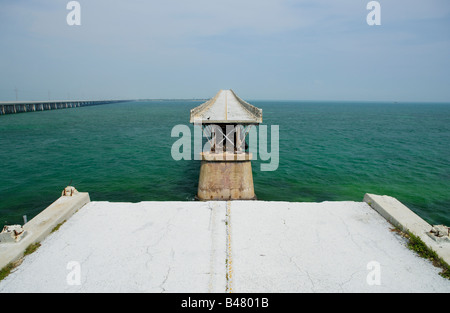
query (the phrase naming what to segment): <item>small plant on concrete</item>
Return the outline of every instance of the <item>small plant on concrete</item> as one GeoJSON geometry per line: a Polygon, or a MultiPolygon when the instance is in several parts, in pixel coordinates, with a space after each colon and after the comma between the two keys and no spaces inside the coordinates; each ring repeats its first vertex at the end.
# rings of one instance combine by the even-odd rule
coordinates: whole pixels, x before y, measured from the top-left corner
{"type": "Polygon", "coordinates": [[[0,281],[1,281],[7,277],[14,269],[22,263],[23,259],[18,259],[20,260],[10,263],[6,266],[0,270],[0,281]]]}
{"type": "Polygon", "coordinates": [[[21,258],[17,261],[10,263],[6,266],[0,270],[0,281],[1,281],[7,277],[14,269],[22,263],[24,257],[33,253],[42,245],[40,243],[36,243],[34,244],[30,244],[26,249],[24,252],[23,257],[21,258]]]}
{"type": "Polygon", "coordinates": [[[450,267],[443,259],[438,256],[436,252],[426,246],[426,244],[417,236],[408,231],[402,231],[400,228],[396,227],[391,229],[391,231],[394,232],[408,240],[407,245],[409,249],[414,251],[421,257],[430,260],[434,266],[442,269],[442,272],[439,274],[443,277],[450,280],[450,267]]]}
{"type": "Polygon", "coordinates": [[[450,280],[450,266],[439,257],[436,252],[427,247],[423,241],[418,237],[408,232],[409,241],[408,246],[409,248],[417,253],[422,257],[430,260],[433,264],[435,266],[443,269],[443,272],[440,273],[440,275],[450,280]]]}
{"type": "Polygon", "coordinates": [[[52,230],[51,233],[53,233],[59,230],[59,229],[66,221],[65,219],[64,221],[55,226],[52,230]]]}
{"type": "Polygon", "coordinates": [[[24,252],[24,256],[30,255],[31,254],[35,252],[41,245],[40,243],[35,243],[30,245],[29,245],[24,252]]]}
{"type": "Polygon", "coordinates": [[[436,252],[426,246],[426,244],[417,236],[407,231],[405,237],[409,239],[408,248],[416,252],[420,256],[431,261],[433,265],[444,270],[440,274],[441,276],[450,280],[450,267],[443,259],[438,256],[436,252]]]}
{"type": "Polygon", "coordinates": [[[12,263],[10,263],[2,269],[0,271],[0,281],[1,281],[7,277],[12,271],[15,267],[12,263]]]}

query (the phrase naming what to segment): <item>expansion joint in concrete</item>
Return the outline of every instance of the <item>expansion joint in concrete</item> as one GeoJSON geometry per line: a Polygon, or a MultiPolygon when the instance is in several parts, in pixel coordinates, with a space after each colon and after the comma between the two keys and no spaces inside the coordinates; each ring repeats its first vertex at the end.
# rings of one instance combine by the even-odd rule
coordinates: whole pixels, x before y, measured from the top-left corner
{"type": "Polygon", "coordinates": [[[231,220],[231,201],[227,201],[226,206],[226,262],[226,292],[229,293],[233,293],[233,268],[232,247],[232,243],[231,220]]]}

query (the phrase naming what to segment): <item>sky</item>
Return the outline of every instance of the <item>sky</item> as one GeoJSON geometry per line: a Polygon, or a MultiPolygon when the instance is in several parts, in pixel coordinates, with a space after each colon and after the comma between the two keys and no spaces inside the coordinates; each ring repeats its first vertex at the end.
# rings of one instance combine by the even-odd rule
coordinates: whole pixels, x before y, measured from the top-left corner
{"type": "Polygon", "coordinates": [[[68,26],[67,17],[72,11],[67,9],[68,0],[0,0],[0,101],[84,99],[211,98],[221,89],[232,89],[242,98],[248,100],[305,100],[450,102],[450,0],[379,0],[381,25],[370,26],[367,22],[369,0],[116,0],[79,0],[81,25],[68,26]]]}

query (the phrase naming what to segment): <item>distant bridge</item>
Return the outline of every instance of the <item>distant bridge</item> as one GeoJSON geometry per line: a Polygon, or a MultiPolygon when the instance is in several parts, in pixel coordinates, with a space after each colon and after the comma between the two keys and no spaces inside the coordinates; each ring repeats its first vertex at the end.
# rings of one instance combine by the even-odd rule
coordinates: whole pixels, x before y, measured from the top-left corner
{"type": "Polygon", "coordinates": [[[131,101],[129,100],[65,100],[59,101],[34,101],[18,102],[20,101],[12,102],[0,102],[0,115],[20,113],[41,111],[62,109],[80,107],[99,105],[106,104],[125,102],[131,101]]]}

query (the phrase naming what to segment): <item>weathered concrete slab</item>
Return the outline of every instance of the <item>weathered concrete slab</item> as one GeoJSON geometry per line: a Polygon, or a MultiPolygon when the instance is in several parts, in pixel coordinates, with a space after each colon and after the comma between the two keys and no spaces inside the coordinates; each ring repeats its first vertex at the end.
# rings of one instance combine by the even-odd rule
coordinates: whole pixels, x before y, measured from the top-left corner
{"type": "Polygon", "coordinates": [[[438,275],[440,270],[408,249],[404,239],[390,230],[392,226],[365,202],[290,203],[286,202],[234,201],[230,202],[164,202],[122,203],[92,202],[82,208],[56,232],[47,237],[35,253],[25,258],[23,263],[0,284],[0,292],[253,292],[450,292],[450,282],[438,275]]]}
{"type": "Polygon", "coordinates": [[[87,205],[63,225],[60,230],[47,238],[36,252],[26,258],[17,270],[0,283],[0,292],[182,292],[224,292],[226,284],[225,276],[225,203],[175,202],[151,202],[135,204],[122,203],[93,202],[87,205]],[[76,282],[76,271],[78,266],[80,274],[80,285],[70,285],[76,282]]]}
{"type": "Polygon", "coordinates": [[[390,231],[391,225],[381,216],[365,203],[353,202],[295,203],[261,202],[233,202],[231,208],[233,271],[233,291],[238,292],[450,292],[450,282],[438,275],[439,270],[425,260],[418,257],[406,247],[404,239],[390,231]],[[379,263],[379,271],[380,285],[370,285],[376,282],[376,267],[379,263]]]}

